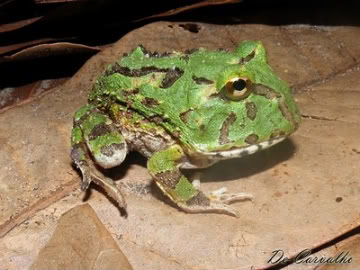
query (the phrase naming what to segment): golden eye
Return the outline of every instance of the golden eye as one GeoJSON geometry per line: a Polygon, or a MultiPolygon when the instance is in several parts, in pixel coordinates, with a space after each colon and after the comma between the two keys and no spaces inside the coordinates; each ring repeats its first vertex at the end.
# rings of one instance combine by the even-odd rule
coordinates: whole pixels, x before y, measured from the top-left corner
{"type": "Polygon", "coordinates": [[[236,78],[231,80],[226,83],[224,91],[225,97],[231,100],[237,101],[245,98],[250,94],[251,90],[251,82],[248,78],[242,77],[244,78],[236,78]]]}

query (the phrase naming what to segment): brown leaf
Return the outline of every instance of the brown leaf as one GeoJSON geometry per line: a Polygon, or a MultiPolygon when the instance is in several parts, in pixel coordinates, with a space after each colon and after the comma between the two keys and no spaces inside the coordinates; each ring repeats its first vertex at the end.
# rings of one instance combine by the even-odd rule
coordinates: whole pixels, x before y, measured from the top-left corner
{"type": "Polygon", "coordinates": [[[244,0],[205,0],[207,1],[202,1],[198,3],[194,3],[194,4],[182,7],[180,7],[170,10],[139,19],[134,21],[135,22],[139,22],[145,20],[154,18],[165,17],[174,16],[174,15],[194,9],[196,9],[207,6],[214,5],[233,4],[242,2],[244,0]]]}
{"type": "Polygon", "coordinates": [[[38,17],[31,18],[23,20],[21,20],[11,23],[6,24],[2,24],[0,28],[0,33],[2,33],[17,30],[15,29],[19,29],[25,26],[33,23],[37,21],[42,18],[42,16],[38,16],[38,17]]]}
{"type": "Polygon", "coordinates": [[[58,3],[62,3],[75,2],[88,1],[86,0],[32,0],[37,4],[42,5],[51,4],[58,3]]]}
{"type": "MultiPolygon", "coordinates": [[[[330,252],[330,256],[325,257],[325,259],[330,258],[334,260],[338,258],[337,262],[333,263],[327,263],[320,266],[317,270],[347,270],[358,269],[360,265],[360,260],[359,262],[360,254],[360,227],[359,227],[356,234],[342,242],[343,243],[339,243],[334,247],[329,248],[330,252]]],[[[319,252],[318,254],[314,254],[312,257],[324,258],[323,253],[319,252]]]]}
{"type": "Polygon", "coordinates": [[[125,269],[129,270],[133,269],[124,255],[112,238],[110,234],[98,218],[95,212],[88,204],[86,204],[74,208],[62,216],[55,231],[50,240],[40,252],[38,256],[35,260],[30,269],[121,269],[125,269]]]}
{"type": "Polygon", "coordinates": [[[65,79],[51,79],[34,82],[20,86],[16,87],[9,87],[0,89],[0,114],[7,110],[12,108],[14,106],[19,105],[25,102],[28,102],[31,97],[38,96],[64,83],[68,79],[64,78],[65,79]]]}
{"type": "Polygon", "coordinates": [[[46,44],[42,44],[23,49],[16,53],[9,56],[4,56],[0,59],[0,63],[9,61],[13,61],[30,60],[36,58],[40,58],[59,55],[73,54],[82,53],[93,52],[97,52],[101,50],[100,48],[96,47],[87,46],[85,45],[66,42],[56,42],[58,43],[46,44]]]}
{"type": "Polygon", "coordinates": [[[0,65],[6,67],[3,73],[3,78],[0,83],[0,110],[6,110],[14,106],[27,101],[31,97],[39,95],[63,83],[75,72],[86,59],[100,50],[99,48],[77,44],[62,42],[63,43],[44,44],[25,49],[19,52],[9,56],[3,56],[0,60],[0,65]],[[17,78],[11,75],[17,73],[17,78]]]}
{"type": "MultiPolygon", "coordinates": [[[[89,18],[92,18],[102,5],[101,1],[76,1],[61,5],[48,5],[47,8],[37,9],[37,5],[31,5],[29,2],[25,7],[29,8],[29,14],[24,14],[30,17],[26,20],[12,22],[8,24],[1,25],[0,29],[0,55],[7,54],[7,55],[28,47],[50,42],[74,40],[79,34],[79,31],[86,31],[91,24],[94,25],[93,20],[89,22],[89,18]],[[39,12],[41,16],[35,16],[32,14],[38,14],[39,12]]],[[[21,4],[18,5],[9,10],[16,16],[15,10],[21,8],[21,4]]],[[[11,20],[10,14],[7,19],[11,20]]]]}

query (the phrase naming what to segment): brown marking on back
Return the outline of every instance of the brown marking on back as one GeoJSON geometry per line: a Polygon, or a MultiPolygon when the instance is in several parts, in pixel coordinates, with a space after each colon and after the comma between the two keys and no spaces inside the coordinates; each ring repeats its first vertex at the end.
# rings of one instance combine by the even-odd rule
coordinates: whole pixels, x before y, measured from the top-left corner
{"type": "Polygon", "coordinates": [[[101,124],[96,125],[91,131],[88,136],[88,141],[96,139],[97,137],[105,135],[111,132],[111,130],[110,126],[104,123],[99,123],[101,124]]]}
{"type": "Polygon", "coordinates": [[[252,60],[255,56],[255,50],[253,51],[245,57],[241,58],[239,62],[240,66],[241,65],[245,64],[252,60]]]}
{"type": "Polygon", "coordinates": [[[214,82],[214,81],[207,79],[203,77],[200,77],[192,76],[192,78],[195,82],[196,84],[201,85],[206,85],[213,84],[214,82]]]}
{"type": "Polygon", "coordinates": [[[166,88],[164,89],[171,87],[184,73],[184,71],[178,67],[174,68],[159,68],[155,66],[150,66],[144,67],[137,69],[131,69],[128,67],[121,66],[119,63],[115,63],[112,67],[105,72],[106,77],[116,73],[129,77],[140,77],[153,73],[166,73],[165,76],[160,85],[160,88],[166,88]]]}
{"type": "Polygon", "coordinates": [[[154,99],[149,97],[146,97],[140,102],[145,105],[145,106],[152,107],[159,105],[159,102],[158,101],[154,99]]]}
{"type": "Polygon", "coordinates": [[[177,67],[174,69],[168,69],[166,72],[165,78],[162,81],[160,85],[160,88],[166,88],[164,89],[171,87],[184,73],[184,71],[177,67]]]}
{"type": "Polygon", "coordinates": [[[181,113],[180,114],[180,119],[186,124],[188,122],[189,114],[193,111],[192,109],[188,109],[188,110],[181,113]]]}
{"type": "Polygon", "coordinates": [[[248,135],[245,140],[245,142],[249,144],[253,144],[257,143],[257,142],[259,138],[259,136],[258,135],[253,133],[253,134],[248,135]]]}
{"type": "Polygon", "coordinates": [[[257,108],[255,104],[256,103],[250,102],[246,102],[245,104],[247,112],[247,115],[249,119],[254,120],[256,118],[257,108]]]}
{"type": "Polygon", "coordinates": [[[281,95],[272,89],[264,85],[260,84],[254,84],[256,83],[252,84],[252,90],[254,94],[258,95],[263,96],[268,99],[281,98],[281,95]]]}
{"type": "Polygon", "coordinates": [[[228,137],[230,129],[230,126],[235,122],[237,118],[235,113],[231,112],[228,116],[224,121],[221,128],[220,132],[219,143],[221,145],[231,142],[228,137]]]}

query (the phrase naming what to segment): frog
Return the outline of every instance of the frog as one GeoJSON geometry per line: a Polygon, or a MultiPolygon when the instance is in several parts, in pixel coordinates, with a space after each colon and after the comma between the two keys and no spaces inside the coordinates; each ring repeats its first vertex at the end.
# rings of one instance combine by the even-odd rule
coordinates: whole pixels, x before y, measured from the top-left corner
{"type": "Polygon", "coordinates": [[[231,193],[225,188],[211,192],[201,191],[199,178],[192,180],[184,174],[184,170],[206,168],[222,160],[243,157],[265,149],[281,142],[297,130],[301,121],[301,117],[290,87],[276,74],[268,63],[266,49],[261,41],[246,40],[239,43],[234,50],[197,48],[181,52],[177,51],[161,53],[149,51],[144,46],[140,45],[106,68],[93,85],[88,97],[88,103],[76,111],[74,115],[71,136],[71,159],[82,175],[81,190],[86,191],[92,181],[101,186],[117,203],[121,209],[126,209],[127,205],[123,193],[113,180],[104,174],[104,170],[118,166],[123,162],[130,151],[137,151],[146,158],[148,172],[162,191],[179,209],[189,213],[215,213],[238,216],[236,209],[231,204],[238,201],[254,199],[252,194],[243,192],[231,193]]]}

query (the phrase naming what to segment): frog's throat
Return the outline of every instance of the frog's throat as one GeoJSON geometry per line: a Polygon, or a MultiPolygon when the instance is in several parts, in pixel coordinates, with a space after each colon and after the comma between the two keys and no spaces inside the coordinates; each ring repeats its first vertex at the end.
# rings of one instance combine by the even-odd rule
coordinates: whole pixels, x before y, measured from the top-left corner
{"type": "Polygon", "coordinates": [[[250,155],[254,153],[262,150],[272,146],[284,140],[287,137],[283,136],[285,137],[280,137],[274,138],[268,141],[261,142],[257,144],[255,144],[249,145],[245,147],[228,150],[223,151],[211,152],[203,152],[202,154],[206,156],[211,159],[228,159],[250,155]]]}

